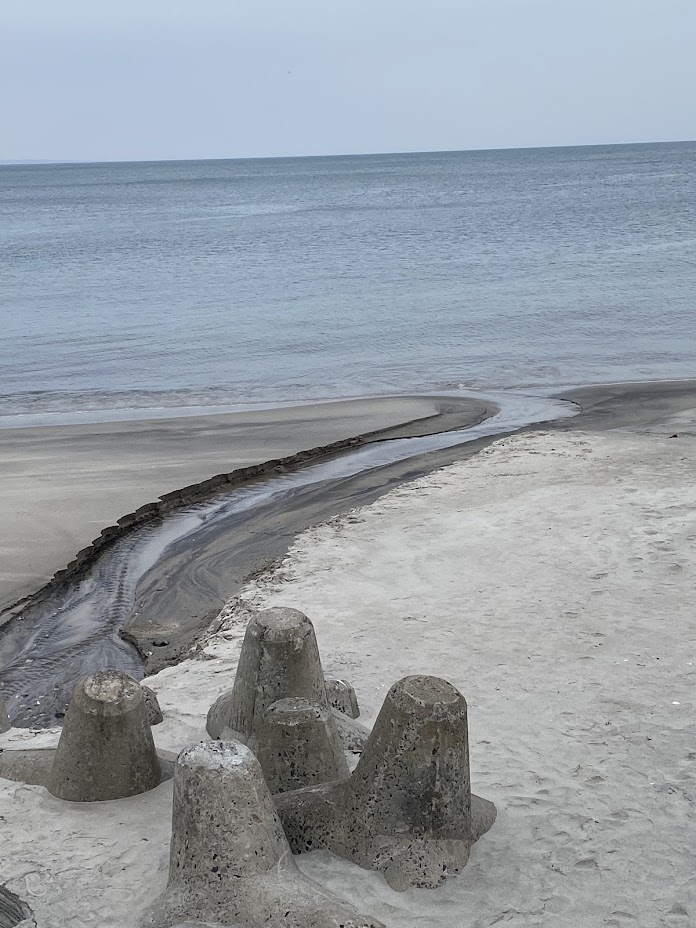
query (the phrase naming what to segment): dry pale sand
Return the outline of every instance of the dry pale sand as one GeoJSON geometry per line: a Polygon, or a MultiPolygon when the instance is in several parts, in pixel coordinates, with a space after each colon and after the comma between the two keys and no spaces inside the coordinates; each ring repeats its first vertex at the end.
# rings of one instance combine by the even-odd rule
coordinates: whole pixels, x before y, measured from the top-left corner
{"type": "Polygon", "coordinates": [[[260,463],[355,436],[436,415],[436,401],[427,398],[384,397],[227,414],[80,425],[52,426],[0,430],[0,518],[3,528],[0,543],[0,610],[38,589],[106,528],[123,516],[169,492],[243,466],[260,463]]]}
{"type": "MultiPolygon", "coordinates": [[[[298,858],[303,869],[391,928],[476,928],[493,925],[646,928],[696,925],[696,731],[694,724],[696,539],[696,432],[693,412],[684,412],[653,428],[594,433],[566,430],[506,437],[470,459],[387,494],[379,502],[301,534],[281,567],[244,588],[241,596],[254,607],[282,604],[301,608],[314,620],[326,670],[353,681],[368,720],[373,719],[390,684],[407,673],[424,672],[446,677],[461,689],[469,701],[472,781],[476,793],[496,802],[499,820],[475,847],[466,871],[437,891],[392,892],[382,879],[323,853],[298,858]]],[[[55,801],[43,789],[1,782],[3,882],[33,905],[38,928],[130,925],[141,907],[166,881],[171,785],[127,801],[80,807],[55,801]]],[[[150,678],[165,711],[165,722],[154,730],[161,746],[175,749],[204,736],[205,713],[217,694],[230,686],[244,626],[242,611],[231,607],[224,627],[209,639],[202,655],[150,678]]],[[[49,743],[57,735],[12,731],[0,744],[49,743]]]]}

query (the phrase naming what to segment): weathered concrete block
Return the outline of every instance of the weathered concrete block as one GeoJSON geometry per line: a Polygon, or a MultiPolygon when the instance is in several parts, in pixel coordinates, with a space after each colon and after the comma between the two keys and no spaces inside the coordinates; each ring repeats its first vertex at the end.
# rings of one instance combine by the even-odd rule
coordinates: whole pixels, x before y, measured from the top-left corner
{"type": "Polygon", "coordinates": [[[495,818],[494,805],[471,795],[469,766],[467,708],[464,698],[451,684],[435,677],[413,676],[401,680],[390,689],[353,775],[339,782],[283,793],[274,798],[293,853],[326,848],[365,868],[383,871],[388,882],[397,890],[411,886],[436,887],[448,876],[459,872],[467,861],[471,844],[490,828],[495,818]]]}
{"type": "Polygon", "coordinates": [[[121,798],[141,793],[157,786],[161,780],[161,769],[152,738],[142,687],[126,674],[119,671],[100,671],[78,682],[73,693],[54,760],[48,787],[50,792],[59,798],[74,801],[94,801],[121,798]]]}
{"type": "MultiPolygon", "coordinates": [[[[57,750],[49,748],[27,749],[19,749],[11,748],[0,751],[0,777],[33,785],[39,785],[49,789],[51,784],[53,765],[57,750]]],[[[161,771],[161,782],[172,778],[177,754],[166,750],[158,750],[157,755],[159,759],[161,771]]]]}
{"type": "Polygon", "coordinates": [[[332,708],[331,711],[332,716],[345,750],[348,754],[360,755],[364,749],[370,734],[370,730],[356,720],[351,718],[338,710],[332,708]]]}
{"type": "MultiPolygon", "coordinates": [[[[325,706],[330,706],[313,625],[303,613],[291,608],[274,608],[258,613],[249,621],[242,646],[233,688],[220,696],[208,713],[207,730],[211,737],[241,741],[256,751],[259,747],[259,731],[266,711],[275,701],[295,697],[309,698],[325,706]]],[[[332,708],[336,725],[345,750],[355,756],[361,752],[369,734],[367,729],[348,715],[332,708]]]]}
{"type": "Polygon", "coordinates": [[[163,714],[158,701],[156,693],[150,688],[141,684],[144,695],[146,710],[149,723],[152,726],[163,722],[163,714]]]}
{"type": "Polygon", "coordinates": [[[280,700],[272,704],[265,713],[259,735],[257,754],[267,785],[272,793],[283,792],[344,778],[350,774],[343,748],[333,716],[329,708],[315,701],[300,697],[280,700]]]}
{"type": "Polygon", "coordinates": [[[327,698],[331,707],[343,713],[352,719],[356,719],[360,716],[360,711],[356,695],[354,689],[351,684],[345,681],[336,679],[326,679],[327,698]]]}
{"type": "Polygon", "coordinates": [[[237,739],[252,746],[267,708],[278,700],[293,697],[306,697],[328,706],[325,683],[314,629],[309,619],[298,610],[287,608],[274,608],[258,613],[249,621],[242,646],[237,670],[232,691],[220,697],[208,714],[207,730],[213,738],[234,734],[237,739]]]}
{"type": "Polygon", "coordinates": [[[0,777],[33,785],[47,786],[50,781],[51,773],[56,751],[53,749],[5,750],[0,751],[0,777]]]}
{"type": "Polygon", "coordinates": [[[8,731],[11,725],[5,701],[0,694],[0,734],[8,731]]]}
{"type": "Polygon", "coordinates": [[[144,928],[170,928],[191,921],[272,928],[379,928],[380,923],[359,915],[298,872],[257,760],[248,748],[237,742],[208,742],[193,746],[180,753],[174,776],[173,821],[168,888],[141,921],[144,928]]]}

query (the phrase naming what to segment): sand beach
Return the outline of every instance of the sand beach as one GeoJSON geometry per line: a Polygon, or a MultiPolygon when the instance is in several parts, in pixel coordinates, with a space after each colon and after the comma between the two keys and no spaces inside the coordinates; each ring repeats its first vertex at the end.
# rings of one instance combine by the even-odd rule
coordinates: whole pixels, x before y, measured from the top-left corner
{"type": "Polygon", "coordinates": [[[7,429],[0,429],[0,514],[4,528],[0,552],[0,612],[42,586],[106,528],[125,515],[169,493],[231,471],[365,435],[418,434],[470,423],[487,414],[485,404],[466,400],[451,404],[446,411],[434,398],[388,397],[292,406],[215,415],[7,429]]]}
{"type": "MultiPolygon", "coordinates": [[[[281,563],[243,585],[190,657],[146,680],[159,696],[165,721],[154,729],[156,744],[173,752],[204,737],[207,708],[231,683],[249,610],[284,604],[308,613],[315,625],[326,672],[353,682],[368,725],[373,721],[391,682],[419,671],[447,678],[465,694],[469,706],[472,788],[495,803],[499,818],[475,847],[465,871],[440,889],[393,892],[381,878],[320,851],[297,858],[303,871],[391,928],[505,925],[687,927],[696,919],[696,847],[693,686],[696,679],[694,604],[696,529],[696,386],[685,383],[594,388],[566,393],[584,408],[575,419],[497,439],[472,454],[396,487],[370,504],[352,510],[298,534],[281,563]]],[[[170,827],[171,783],[129,800],[92,804],[61,803],[41,788],[2,780],[3,882],[32,906],[36,926],[130,925],[166,882],[170,827]]],[[[1,748],[53,745],[60,732],[13,729],[0,738],[1,748]]]]}

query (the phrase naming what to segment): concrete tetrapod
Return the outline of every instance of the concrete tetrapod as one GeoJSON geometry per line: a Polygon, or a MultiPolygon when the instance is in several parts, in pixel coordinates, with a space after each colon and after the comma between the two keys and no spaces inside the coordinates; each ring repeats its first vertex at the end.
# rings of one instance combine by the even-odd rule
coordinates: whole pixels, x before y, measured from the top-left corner
{"type": "Polygon", "coordinates": [[[5,701],[1,695],[0,698],[0,735],[10,729],[11,725],[5,701]]]}
{"type": "Polygon", "coordinates": [[[272,794],[345,778],[349,775],[349,770],[341,741],[332,714],[328,708],[315,701],[304,698],[288,698],[273,703],[265,713],[260,732],[257,755],[267,784],[272,794]]]}
{"type": "Polygon", "coordinates": [[[142,793],[157,786],[162,778],[161,765],[155,750],[142,687],[124,672],[108,670],[98,672],[78,682],[72,696],[50,774],[48,788],[55,797],[73,801],[93,801],[117,799],[142,793]]]}
{"type": "Polygon", "coordinates": [[[389,691],[361,757],[351,776],[339,782],[288,792],[273,797],[293,853],[326,848],[364,868],[383,871],[389,885],[402,891],[411,885],[434,888],[466,865],[471,845],[494,823],[496,813],[493,804],[471,795],[469,764],[467,708],[464,697],[447,681],[427,676],[410,676],[396,683],[389,691]]]}
{"type": "Polygon", "coordinates": [[[231,926],[281,928],[383,928],[379,922],[359,915],[300,873],[294,862],[258,761],[247,747],[238,742],[206,742],[191,747],[181,752],[174,772],[173,827],[170,852],[169,882],[164,894],[144,916],[141,928],[168,928],[197,921],[231,926]]]}
{"type": "Polygon", "coordinates": [[[144,696],[146,709],[148,720],[151,726],[159,724],[163,721],[163,715],[156,693],[150,688],[141,684],[144,696]]]}
{"type": "MultiPolygon", "coordinates": [[[[249,622],[243,642],[233,688],[219,697],[208,713],[207,730],[211,737],[238,740],[257,751],[261,725],[267,709],[278,700],[293,697],[305,697],[329,707],[323,671],[314,629],[309,618],[297,610],[289,608],[273,608],[256,614],[249,622]]],[[[342,740],[349,750],[361,749],[368,735],[367,730],[353,719],[334,710],[342,740]]]]}
{"type": "Polygon", "coordinates": [[[354,689],[351,684],[339,679],[325,679],[327,696],[330,705],[344,714],[353,719],[357,719],[360,715],[360,711],[356,695],[354,689]]]}

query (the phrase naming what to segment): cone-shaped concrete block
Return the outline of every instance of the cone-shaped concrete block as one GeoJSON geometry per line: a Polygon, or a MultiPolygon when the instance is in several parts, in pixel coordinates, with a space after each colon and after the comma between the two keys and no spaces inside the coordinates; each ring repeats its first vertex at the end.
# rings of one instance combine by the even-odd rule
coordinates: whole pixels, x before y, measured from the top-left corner
{"type": "Polygon", "coordinates": [[[358,915],[300,873],[294,862],[258,761],[247,747],[237,742],[208,742],[186,749],[178,758],[174,776],[173,821],[168,888],[140,923],[147,928],[169,928],[194,920],[248,927],[262,925],[268,928],[377,928],[379,922],[358,915]]]}
{"type": "Polygon", "coordinates": [[[411,886],[434,887],[466,865],[471,844],[492,825],[496,813],[492,804],[473,796],[473,812],[469,768],[467,706],[463,696],[447,682],[434,677],[416,676],[404,678],[390,689],[354,773],[340,782],[281,794],[275,800],[293,852],[327,848],[363,867],[383,871],[390,885],[399,890],[411,886]]]}
{"type": "Polygon", "coordinates": [[[11,725],[5,701],[1,695],[0,697],[0,734],[8,731],[11,725]]]}
{"type": "Polygon", "coordinates": [[[310,620],[298,610],[287,608],[274,608],[259,613],[250,620],[245,635],[232,691],[221,696],[209,711],[207,729],[214,739],[233,732],[237,739],[254,747],[265,712],[269,706],[281,699],[292,697],[306,697],[328,706],[325,683],[314,629],[310,620]]]}
{"type": "Polygon", "coordinates": [[[375,832],[387,834],[428,834],[451,838],[460,838],[470,815],[471,795],[469,761],[467,704],[463,696],[448,682],[435,677],[413,676],[404,679],[390,689],[351,781],[352,790],[363,809],[367,809],[375,832]]]}
{"type": "Polygon", "coordinates": [[[326,679],[326,684],[327,696],[330,706],[346,715],[350,718],[356,719],[360,716],[360,711],[356,695],[354,689],[351,684],[339,679],[326,679]]]}
{"type": "Polygon", "coordinates": [[[163,714],[160,707],[156,693],[150,688],[141,684],[144,696],[148,720],[151,726],[161,723],[163,720],[163,714]]]}
{"type": "Polygon", "coordinates": [[[272,793],[284,792],[348,777],[349,770],[341,741],[330,709],[315,701],[300,697],[280,700],[271,705],[265,713],[260,732],[257,754],[267,785],[272,793]]]}
{"type": "Polygon", "coordinates": [[[160,763],[155,750],[141,686],[122,671],[100,671],[78,682],[73,693],[53,763],[48,790],[58,798],[74,801],[93,801],[117,799],[142,793],[157,786],[162,779],[160,763]]]}

